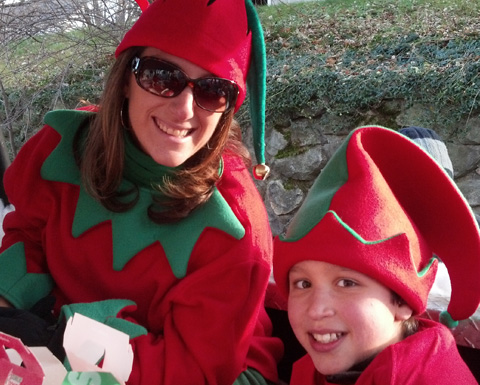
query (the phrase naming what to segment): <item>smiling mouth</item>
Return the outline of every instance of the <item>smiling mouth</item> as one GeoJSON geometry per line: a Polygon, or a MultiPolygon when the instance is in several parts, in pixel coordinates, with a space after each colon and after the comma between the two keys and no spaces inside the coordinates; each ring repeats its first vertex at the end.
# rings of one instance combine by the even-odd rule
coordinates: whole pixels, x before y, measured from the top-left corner
{"type": "Polygon", "coordinates": [[[179,138],[183,138],[189,135],[193,132],[193,129],[184,129],[184,130],[169,128],[155,120],[155,122],[158,128],[163,132],[169,135],[179,138]]]}
{"type": "Polygon", "coordinates": [[[345,333],[330,333],[322,334],[312,333],[312,336],[315,341],[324,344],[326,344],[334,342],[340,339],[344,334],[345,333]]]}

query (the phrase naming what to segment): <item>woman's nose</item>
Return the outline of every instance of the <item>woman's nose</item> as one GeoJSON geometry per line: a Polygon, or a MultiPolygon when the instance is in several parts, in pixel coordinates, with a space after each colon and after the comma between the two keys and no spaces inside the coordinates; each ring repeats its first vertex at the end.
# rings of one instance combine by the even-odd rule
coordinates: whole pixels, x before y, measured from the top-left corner
{"type": "Polygon", "coordinates": [[[176,116],[179,121],[183,121],[191,119],[194,115],[196,106],[196,103],[194,99],[193,90],[191,87],[187,86],[179,95],[170,99],[171,105],[169,106],[173,109],[174,116],[176,116]]]}

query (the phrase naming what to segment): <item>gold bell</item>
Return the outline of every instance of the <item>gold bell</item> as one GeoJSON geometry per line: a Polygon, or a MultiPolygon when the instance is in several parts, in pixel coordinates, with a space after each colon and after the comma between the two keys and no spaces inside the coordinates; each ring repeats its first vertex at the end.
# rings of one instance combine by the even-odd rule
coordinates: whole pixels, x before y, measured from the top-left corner
{"type": "Polygon", "coordinates": [[[259,164],[253,167],[253,175],[255,179],[260,180],[265,180],[269,174],[270,172],[270,167],[264,164],[259,164]]]}

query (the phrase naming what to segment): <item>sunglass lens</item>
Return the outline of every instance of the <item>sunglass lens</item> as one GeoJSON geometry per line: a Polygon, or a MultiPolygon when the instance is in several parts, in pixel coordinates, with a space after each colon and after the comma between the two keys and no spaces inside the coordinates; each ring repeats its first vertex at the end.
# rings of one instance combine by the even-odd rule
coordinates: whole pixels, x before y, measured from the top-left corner
{"type": "Polygon", "coordinates": [[[154,94],[164,97],[174,97],[181,93],[186,86],[187,80],[183,73],[174,67],[162,62],[151,60],[145,60],[141,65],[137,79],[140,86],[144,89],[154,94]]]}
{"type": "Polygon", "coordinates": [[[225,79],[217,78],[205,78],[197,80],[194,90],[196,102],[201,107],[207,110],[217,112],[222,112],[229,108],[236,98],[237,91],[235,85],[225,79]]]}

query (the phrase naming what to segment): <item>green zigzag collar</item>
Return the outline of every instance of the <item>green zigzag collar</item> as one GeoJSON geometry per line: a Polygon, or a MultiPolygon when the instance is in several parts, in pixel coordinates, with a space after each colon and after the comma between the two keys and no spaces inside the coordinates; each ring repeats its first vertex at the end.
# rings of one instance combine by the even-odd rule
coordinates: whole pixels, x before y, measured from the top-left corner
{"type": "Polygon", "coordinates": [[[190,256],[194,246],[204,229],[208,227],[216,228],[225,232],[237,239],[242,239],[245,233],[244,228],[216,187],[212,196],[206,204],[196,210],[187,218],[177,223],[165,225],[156,225],[152,223],[146,214],[147,207],[152,203],[151,191],[141,187],[139,200],[133,209],[125,213],[118,213],[110,212],[88,194],[80,183],[81,177],[72,152],[73,142],[77,131],[83,122],[93,112],[66,110],[59,110],[48,113],[45,118],[45,123],[57,131],[62,137],[60,142],[43,164],[41,170],[42,179],[73,184],[80,186],[80,192],[72,228],[72,235],[76,238],[95,226],[106,221],[110,221],[112,226],[113,258],[113,269],[119,271],[139,252],[157,241],[161,243],[170,264],[173,273],[178,279],[185,276],[190,256]]]}

